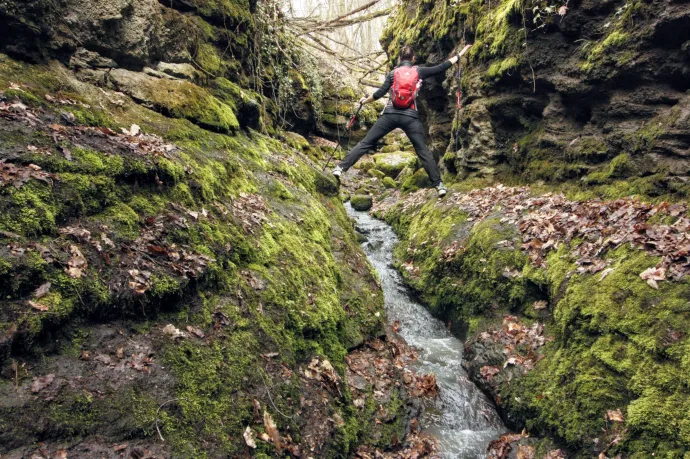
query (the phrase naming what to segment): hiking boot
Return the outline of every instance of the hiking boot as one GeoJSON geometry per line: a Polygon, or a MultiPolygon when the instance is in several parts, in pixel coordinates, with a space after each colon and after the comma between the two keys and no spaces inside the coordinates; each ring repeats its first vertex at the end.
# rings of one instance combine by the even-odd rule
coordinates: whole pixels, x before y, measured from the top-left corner
{"type": "Polygon", "coordinates": [[[447,194],[447,190],[443,184],[442,182],[435,188],[437,188],[438,196],[439,198],[443,197],[447,194]]]}
{"type": "Polygon", "coordinates": [[[343,170],[340,166],[336,166],[333,170],[332,172],[333,176],[335,176],[338,181],[339,181],[344,171],[343,170]]]}

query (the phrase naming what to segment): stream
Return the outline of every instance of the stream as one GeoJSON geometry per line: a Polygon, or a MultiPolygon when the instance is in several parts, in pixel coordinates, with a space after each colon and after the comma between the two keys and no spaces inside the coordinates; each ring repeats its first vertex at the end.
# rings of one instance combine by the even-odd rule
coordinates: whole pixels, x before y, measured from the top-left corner
{"type": "Polygon", "coordinates": [[[385,223],[370,216],[365,212],[356,212],[346,203],[348,215],[356,220],[357,230],[369,239],[362,246],[368,258],[379,274],[384,294],[385,305],[389,322],[400,321],[399,334],[419,352],[419,359],[416,363],[416,370],[422,374],[435,373],[439,389],[439,397],[427,402],[425,413],[420,421],[425,433],[437,438],[440,456],[450,459],[472,459],[485,458],[488,443],[507,431],[490,400],[471,382],[461,364],[465,345],[450,333],[440,321],[432,316],[425,307],[412,298],[400,275],[392,265],[393,248],[397,238],[391,227],[385,223]]]}

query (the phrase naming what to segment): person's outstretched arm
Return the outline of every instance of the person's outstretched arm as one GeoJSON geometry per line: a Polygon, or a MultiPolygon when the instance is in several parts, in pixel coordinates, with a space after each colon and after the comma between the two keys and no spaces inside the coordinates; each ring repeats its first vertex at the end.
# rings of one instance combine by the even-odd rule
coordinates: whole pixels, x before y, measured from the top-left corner
{"type": "Polygon", "coordinates": [[[430,67],[421,67],[418,69],[419,77],[423,80],[438,74],[444,72],[453,65],[470,49],[471,45],[466,45],[462,51],[448,60],[438,65],[430,67]]]}
{"type": "Polygon", "coordinates": [[[381,87],[375,91],[372,95],[360,99],[359,104],[361,105],[365,105],[375,101],[387,94],[389,90],[392,85],[393,81],[394,72],[389,72],[386,76],[385,80],[381,87]]]}

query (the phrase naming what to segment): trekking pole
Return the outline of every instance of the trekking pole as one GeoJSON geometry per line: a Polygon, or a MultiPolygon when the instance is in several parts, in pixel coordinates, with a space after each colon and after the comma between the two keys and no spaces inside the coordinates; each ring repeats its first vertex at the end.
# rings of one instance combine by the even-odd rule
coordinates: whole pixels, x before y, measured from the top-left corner
{"type": "Polygon", "coordinates": [[[350,130],[353,126],[357,117],[359,114],[364,104],[360,103],[357,109],[351,118],[347,126],[347,129],[350,130]]]}
{"type": "MultiPolygon", "coordinates": [[[[363,106],[364,105],[360,103],[357,109],[351,118],[347,125],[347,130],[351,130],[357,117],[361,110],[363,106]]],[[[339,143],[336,143],[330,156],[324,166],[322,170],[323,173],[328,166],[328,165],[334,156],[336,152],[339,145],[339,143]]]]}
{"type": "Polygon", "coordinates": [[[460,58],[470,49],[471,45],[467,45],[458,55],[459,56],[458,63],[458,70],[456,75],[457,81],[456,104],[456,120],[455,143],[455,153],[457,153],[458,149],[460,126],[460,121],[459,119],[460,111],[462,108],[462,75],[463,77],[462,68],[462,64],[460,58]]]}

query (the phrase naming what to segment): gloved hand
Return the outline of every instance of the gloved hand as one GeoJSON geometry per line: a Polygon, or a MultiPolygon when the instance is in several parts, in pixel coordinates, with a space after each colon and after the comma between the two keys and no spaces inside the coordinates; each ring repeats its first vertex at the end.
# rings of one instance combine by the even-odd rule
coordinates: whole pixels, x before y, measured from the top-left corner
{"type": "Polygon", "coordinates": [[[466,45],[460,52],[457,56],[459,60],[469,49],[470,49],[472,45],[466,45]]]}

